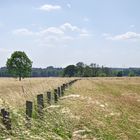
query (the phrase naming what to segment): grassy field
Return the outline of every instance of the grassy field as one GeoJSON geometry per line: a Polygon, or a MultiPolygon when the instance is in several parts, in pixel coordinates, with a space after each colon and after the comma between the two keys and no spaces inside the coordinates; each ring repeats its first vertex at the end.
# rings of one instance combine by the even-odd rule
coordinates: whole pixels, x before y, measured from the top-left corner
{"type": "Polygon", "coordinates": [[[77,120],[74,124],[75,131],[82,130],[85,132],[79,132],[76,137],[88,139],[102,139],[111,140],[116,139],[129,140],[127,139],[134,140],[140,140],[140,78],[102,78],[92,79],[88,79],[82,80],[76,83],[71,90],[69,94],[73,94],[76,95],[75,98],[71,98],[71,101],[67,98],[63,103],[67,111],[76,116],[77,120]]]}
{"type": "Polygon", "coordinates": [[[50,91],[55,88],[66,82],[67,82],[74,78],[28,78],[21,80],[23,81],[18,81],[18,79],[8,78],[0,78],[0,106],[5,105],[3,104],[9,105],[13,107],[23,107],[25,104],[26,100],[33,100],[36,95],[42,93],[47,92],[45,91],[50,91]]]}
{"type": "MultiPolygon", "coordinates": [[[[32,125],[31,129],[27,129],[24,124],[25,122],[24,115],[22,112],[18,113],[15,111],[12,112],[13,130],[10,132],[5,131],[2,125],[0,125],[0,133],[1,139],[7,138],[16,139],[20,139],[47,140],[140,140],[140,78],[84,78],[76,82],[73,86],[66,90],[65,96],[60,99],[58,103],[50,106],[46,106],[44,110],[44,118],[40,120],[35,117],[32,120],[32,125]]],[[[48,83],[51,84],[46,87],[51,87],[65,81],[70,79],[56,79],[50,78],[51,83],[46,82],[46,86],[48,83]],[[56,80],[56,83],[53,82],[56,80]]],[[[32,83],[32,87],[34,90],[39,89],[37,90],[41,92],[45,91],[44,86],[41,86],[35,83],[35,80],[28,80],[32,83]],[[38,88],[36,86],[33,88],[33,85],[37,85],[38,85],[38,88]]],[[[2,98],[9,100],[4,94],[0,93],[2,98]]],[[[28,89],[28,81],[27,83],[23,81],[25,87],[28,89]]],[[[43,84],[44,84],[46,79],[41,79],[43,84]]],[[[13,85],[17,85],[17,82],[13,81],[13,85]]],[[[14,88],[15,87],[11,86],[12,89],[14,94],[14,88]]],[[[11,90],[10,88],[10,84],[8,84],[9,90],[11,90]]],[[[11,97],[15,98],[12,93],[11,97]]],[[[7,83],[10,82],[7,78],[7,83]]],[[[39,79],[36,79],[37,83],[39,79]]],[[[21,89],[21,83],[19,83],[21,89]]],[[[2,88],[1,84],[0,88],[2,88]]],[[[6,81],[5,86],[6,88],[6,81]]]]}

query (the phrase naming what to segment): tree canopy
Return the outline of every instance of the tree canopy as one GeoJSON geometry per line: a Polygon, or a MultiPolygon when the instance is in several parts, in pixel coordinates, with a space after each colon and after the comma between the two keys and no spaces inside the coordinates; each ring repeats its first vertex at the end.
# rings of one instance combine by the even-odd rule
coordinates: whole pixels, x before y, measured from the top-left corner
{"type": "Polygon", "coordinates": [[[21,78],[28,77],[31,73],[32,66],[32,62],[25,53],[26,52],[16,51],[15,51],[7,61],[6,65],[9,73],[13,76],[15,77],[19,77],[20,82],[21,80],[21,78]]]}
{"type": "Polygon", "coordinates": [[[76,66],[74,65],[71,65],[67,66],[64,70],[64,76],[73,77],[74,77],[77,71],[76,66]]]}

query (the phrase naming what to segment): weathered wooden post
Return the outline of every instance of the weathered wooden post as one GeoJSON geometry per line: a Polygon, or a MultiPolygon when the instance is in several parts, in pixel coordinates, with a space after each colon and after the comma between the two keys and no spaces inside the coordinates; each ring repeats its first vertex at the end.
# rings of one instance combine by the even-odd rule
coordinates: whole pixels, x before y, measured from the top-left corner
{"type": "Polygon", "coordinates": [[[57,92],[58,93],[58,97],[61,97],[61,91],[60,87],[58,87],[57,92]]]}
{"type": "Polygon", "coordinates": [[[54,102],[57,103],[58,102],[57,89],[54,89],[54,102]]]}
{"type": "Polygon", "coordinates": [[[26,116],[27,124],[26,125],[29,129],[31,126],[31,121],[33,108],[33,103],[30,101],[26,101],[26,116]]]}
{"type": "Polygon", "coordinates": [[[26,101],[26,115],[27,119],[33,118],[32,117],[33,104],[31,101],[26,101]]]}
{"type": "Polygon", "coordinates": [[[11,124],[10,113],[4,109],[1,109],[2,119],[2,121],[5,126],[7,130],[11,130],[11,124]]]}
{"type": "Polygon", "coordinates": [[[39,94],[38,96],[37,94],[37,111],[39,116],[42,117],[43,115],[44,102],[43,101],[43,94],[39,94]]]}
{"type": "Polygon", "coordinates": [[[47,92],[47,103],[50,104],[51,104],[51,92],[47,92]]]}
{"type": "Polygon", "coordinates": [[[61,95],[64,96],[64,90],[62,85],[61,88],[61,95]]]}

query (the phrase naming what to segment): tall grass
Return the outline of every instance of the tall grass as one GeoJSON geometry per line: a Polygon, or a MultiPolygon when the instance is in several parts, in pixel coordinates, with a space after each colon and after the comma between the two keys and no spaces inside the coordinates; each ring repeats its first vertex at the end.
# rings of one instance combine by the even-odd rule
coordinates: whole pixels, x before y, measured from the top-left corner
{"type": "Polygon", "coordinates": [[[57,87],[64,83],[69,81],[75,78],[29,78],[23,79],[21,82],[17,80],[19,79],[7,78],[0,78],[0,107],[2,103],[3,104],[8,104],[13,107],[13,106],[17,108],[17,107],[21,107],[25,106],[26,100],[33,100],[34,98],[37,94],[41,94],[48,91],[52,90],[57,87]]]}
{"type": "Polygon", "coordinates": [[[27,123],[25,115],[25,109],[21,108],[18,109],[14,106],[10,108],[12,123],[12,130],[8,132],[0,122],[0,139],[4,139],[11,138],[11,139],[40,140],[92,140],[139,140],[140,136],[140,78],[83,78],[83,79],[75,83],[72,87],[65,91],[65,96],[61,98],[57,104],[53,103],[50,107],[48,104],[45,104],[44,113],[44,117],[40,119],[37,117],[37,113],[35,107],[33,117],[31,120],[31,128],[27,128],[27,123]]]}

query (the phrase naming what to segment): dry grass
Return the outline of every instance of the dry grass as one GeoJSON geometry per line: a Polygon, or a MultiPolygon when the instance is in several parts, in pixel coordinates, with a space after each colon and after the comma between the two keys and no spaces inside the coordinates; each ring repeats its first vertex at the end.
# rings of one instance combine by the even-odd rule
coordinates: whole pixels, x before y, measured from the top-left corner
{"type": "Polygon", "coordinates": [[[71,94],[61,102],[62,105],[65,109],[65,113],[70,117],[74,118],[73,123],[73,140],[86,139],[84,140],[93,139],[99,139],[112,140],[116,139],[121,140],[139,140],[140,136],[140,78],[88,78],[77,82],[67,94],[71,94]]]}
{"type": "MultiPolygon", "coordinates": [[[[25,119],[18,113],[13,113],[13,121],[15,118],[15,126],[13,123],[13,135],[11,136],[7,132],[0,133],[2,138],[4,137],[6,138],[10,137],[13,139],[27,139],[40,140],[44,139],[51,140],[140,140],[140,78],[83,78],[82,80],[78,81],[70,88],[65,92],[65,96],[60,99],[58,104],[49,107],[47,106],[44,110],[44,120],[36,119],[32,119],[32,128],[28,130],[25,128],[24,121],[25,119]],[[19,117],[19,122],[16,121],[19,117]]],[[[50,78],[46,79],[29,79],[22,81],[27,90],[30,86],[34,96],[36,93],[45,91],[59,85],[62,81],[62,83],[70,79],[64,78],[50,78]],[[27,84],[32,83],[31,86],[27,84]],[[39,92],[33,92],[37,90],[39,92]]],[[[16,83],[16,87],[23,86],[23,84],[17,86],[17,81],[16,83]]],[[[13,80],[13,86],[15,82],[13,80]]],[[[10,82],[10,80],[6,80],[9,82],[10,82]]],[[[15,100],[17,99],[15,96],[15,100]]]]}
{"type": "Polygon", "coordinates": [[[64,83],[69,81],[71,79],[69,78],[29,78],[23,79],[21,82],[17,80],[19,79],[7,78],[0,78],[0,105],[5,104],[5,103],[9,105],[9,106],[16,107],[21,107],[25,105],[26,100],[33,100],[35,96],[35,95],[49,91],[59,86],[64,83]]]}

